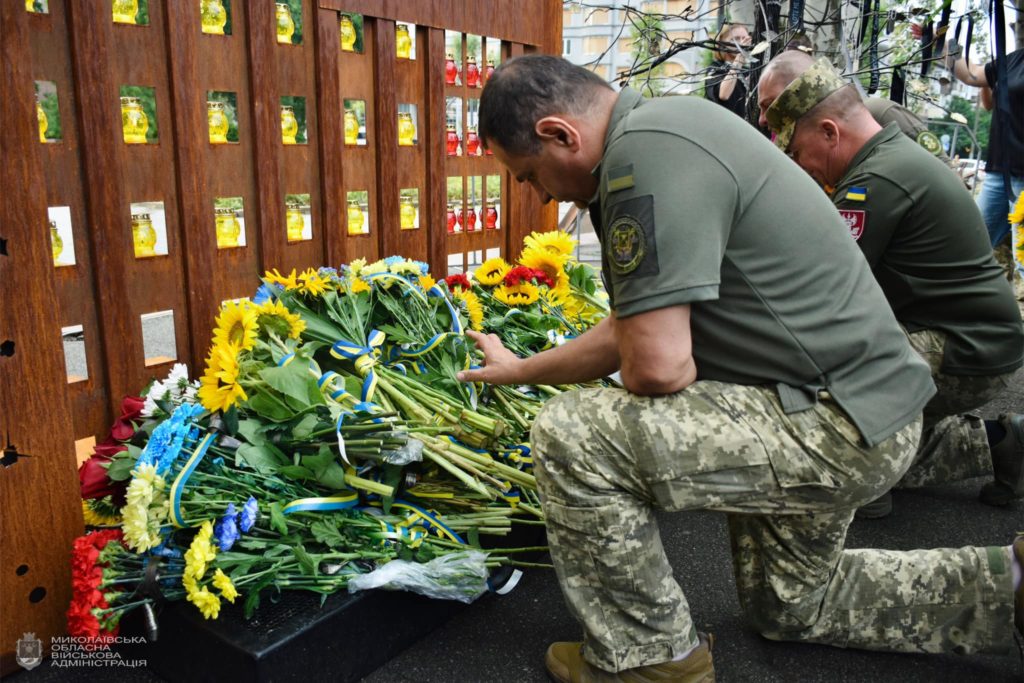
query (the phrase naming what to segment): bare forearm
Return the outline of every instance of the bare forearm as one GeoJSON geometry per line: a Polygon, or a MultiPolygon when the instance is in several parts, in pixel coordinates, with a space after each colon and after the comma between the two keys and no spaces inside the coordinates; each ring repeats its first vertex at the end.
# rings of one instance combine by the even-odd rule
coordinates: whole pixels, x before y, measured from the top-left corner
{"type": "Polygon", "coordinates": [[[738,76],[736,72],[730,69],[719,85],[718,99],[723,102],[729,100],[733,93],[736,87],[738,76]]]}

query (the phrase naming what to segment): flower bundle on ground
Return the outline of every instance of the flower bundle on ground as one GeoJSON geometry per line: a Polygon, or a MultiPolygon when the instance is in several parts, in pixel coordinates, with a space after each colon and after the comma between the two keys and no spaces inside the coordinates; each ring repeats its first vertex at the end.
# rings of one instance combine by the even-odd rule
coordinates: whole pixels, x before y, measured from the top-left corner
{"type": "Polygon", "coordinates": [[[527,548],[505,547],[513,525],[543,525],[530,458],[529,429],[544,400],[566,387],[495,387],[460,383],[455,374],[481,361],[465,329],[496,331],[517,353],[528,354],[562,342],[595,324],[607,310],[591,268],[571,260],[572,239],[562,233],[532,234],[516,267],[492,259],[471,274],[435,281],[425,264],[395,256],[371,264],[360,259],[336,269],[267,273],[253,299],[227,302],[218,315],[205,368],[196,384],[182,365],[128,404],[112,433],[83,468],[83,491],[89,525],[110,528],[79,539],[91,562],[90,584],[78,579],[68,628],[75,634],[111,633],[124,611],[157,599],[187,599],[207,618],[218,618],[223,602],[241,601],[250,614],[267,591],[300,589],[329,594],[394,560],[407,560],[427,571],[449,571],[448,585],[480,572],[457,567],[466,557],[489,566],[528,563],[518,559],[527,548]],[[430,562],[448,556],[455,562],[430,562]]]}

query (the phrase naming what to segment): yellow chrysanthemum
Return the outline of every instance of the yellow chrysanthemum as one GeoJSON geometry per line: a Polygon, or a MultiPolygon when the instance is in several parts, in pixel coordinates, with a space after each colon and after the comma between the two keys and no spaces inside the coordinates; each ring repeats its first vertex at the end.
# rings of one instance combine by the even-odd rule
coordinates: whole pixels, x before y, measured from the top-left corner
{"type": "Polygon", "coordinates": [[[525,238],[524,242],[529,249],[535,249],[548,252],[556,255],[571,256],[577,243],[569,234],[563,231],[555,231],[551,232],[533,232],[525,238]]]}
{"type": "Polygon", "coordinates": [[[527,282],[523,282],[516,286],[502,285],[496,288],[493,293],[496,298],[503,303],[510,306],[525,306],[535,303],[539,297],[539,288],[531,283],[527,282]]]}
{"type": "Polygon", "coordinates": [[[520,265],[544,272],[554,284],[555,289],[564,290],[569,287],[569,279],[564,267],[568,257],[545,249],[530,247],[523,251],[518,261],[520,265]]]}
{"type": "Polygon", "coordinates": [[[324,293],[328,289],[329,281],[319,275],[318,271],[312,268],[308,268],[298,277],[299,289],[302,293],[312,296],[318,296],[324,293]]]}
{"type": "Polygon", "coordinates": [[[481,284],[487,286],[492,286],[499,285],[504,277],[511,267],[503,258],[498,257],[486,260],[482,265],[477,268],[474,272],[475,279],[481,284]]]}
{"type": "Polygon", "coordinates": [[[361,274],[363,269],[367,266],[367,262],[365,258],[361,258],[354,260],[348,264],[349,271],[353,276],[357,276],[361,274]]]}
{"type": "Polygon", "coordinates": [[[417,279],[417,283],[419,287],[426,291],[430,289],[436,285],[436,281],[433,277],[429,275],[422,275],[417,279]]]}
{"type": "Polygon", "coordinates": [[[283,276],[276,268],[271,271],[267,271],[264,276],[264,280],[271,284],[277,284],[282,286],[287,290],[296,289],[299,285],[297,281],[296,270],[292,269],[288,276],[283,276]]]}
{"type": "Polygon", "coordinates": [[[197,580],[201,579],[206,571],[207,564],[215,559],[216,551],[211,542],[213,526],[210,520],[204,522],[194,537],[185,555],[185,564],[184,575],[197,580]]]}
{"type": "Polygon", "coordinates": [[[235,350],[231,346],[214,345],[207,360],[207,366],[203,376],[200,381],[200,387],[197,395],[203,407],[212,412],[225,411],[242,400],[247,400],[247,396],[244,390],[238,382],[239,365],[235,350]]]}
{"type": "Polygon", "coordinates": [[[392,264],[389,267],[390,272],[397,275],[412,275],[419,276],[421,273],[421,269],[419,264],[411,260],[406,259],[406,260],[392,264]]]}
{"type": "Polygon", "coordinates": [[[306,328],[306,322],[298,315],[293,313],[279,301],[273,300],[268,300],[255,308],[258,324],[262,329],[272,331],[279,336],[297,339],[306,328]]]}
{"type": "Polygon", "coordinates": [[[82,500],[82,508],[84,523],[88,526],[116,526],[122,524],[122,519],[120,515],[110,514],[104,511],[94,509],[90,500],[82,500]]]}
{"type": "Polygon", "coordinates": [[[366,265],[357,273],[364,278],[377,273],[388,272],[388,264],[383,260],[379,260],[371,264],[366,265]]]}
{"type": "Polygon", "coordinates": [[[258,334],[257,315],[247,300],[241,303],[232,301],[224,305],[216,319],[216,326],[213,332],[213,340],[214,344],[230,345],[240,350],[247,350],[254,347],[258,334]]]}
{"type": "Polygon", "coordinates": [[[188,594],[187,600],[193,603],[201,612],[205,619],[214,619],[218,618],[221,605],[220,599],[205,587],[188,594]]]}
{"type": "Polygon", "coordinates": [[[190,595],[198,591],[198,587],[197,582],[195,578],[188,574],[184,574],[182,577],[182,584],[185,589],[187,594],[190,595]]]}
{"type": "Polygon", "coordinates": [[[465,290],[457,288],[453,293],[455,300],[463,304],[467,314],[472,329],[478,331],[482,331],[482,324],[484,312],[483,307],[478,296],[470,290],[465,290]]]}
{"type": "Polygon", "coordinates": [[[370,287],[368,283],[360,277],[354,277],[350,283],[350,291],[354,294],[370,291],[370,287]]]}
{"type": "Polygon", "coordinates": [[[232,603],[239,594],[231,580],[219,567],[215,572],[212,581],[213,585],[220,591],[222,597],[232,603]]]}
{"type": "Polygon", "coordinates": [[[166,483],[160,475],[156,474],[154,465],[148,464],[137,467],[132,473],[132,479],[126,491],[126,504],[121,510],[125,541],[129,548],[141,553],[160,544],[162,539],[160,531],[168,513],[168,501],[165,493],[166,483]]]}

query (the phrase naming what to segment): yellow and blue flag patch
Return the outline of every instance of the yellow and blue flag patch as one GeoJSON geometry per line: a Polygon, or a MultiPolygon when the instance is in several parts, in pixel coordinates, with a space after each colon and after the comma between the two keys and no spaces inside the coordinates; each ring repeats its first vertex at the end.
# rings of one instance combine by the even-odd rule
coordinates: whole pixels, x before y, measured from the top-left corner
{"type": "Polygon", "coordinates": [[[864,202],[867,197],[867,187],[850,187],[845,196],[845,200],[864,202]]]}

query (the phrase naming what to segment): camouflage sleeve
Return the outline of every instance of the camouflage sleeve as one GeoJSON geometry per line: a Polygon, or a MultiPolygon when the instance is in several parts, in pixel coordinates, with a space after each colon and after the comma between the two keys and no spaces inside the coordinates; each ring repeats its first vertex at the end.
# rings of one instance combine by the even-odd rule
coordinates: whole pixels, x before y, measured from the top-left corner
{"type": "Polygon", "coordinates": [[[689,141],[672,135],[645,131],[624,136],[614,143],[602,166],[602,182],[608,190],[602,211],[604,258],[617,316],[623,317],[670,306],[717,299],[721,264],[737,207],[738,187],[735,179],[715,158],[689,141]]]}
{"type": "Polygon", "coordinates": [[[872,269],[880,262],[895,234],[913,208],[912,200],[901,188],[889,181],[873,174],[862,174],[846,180],[833,194],[833,202],[849,228],[851,236],[857,243],[872,269]]]}

